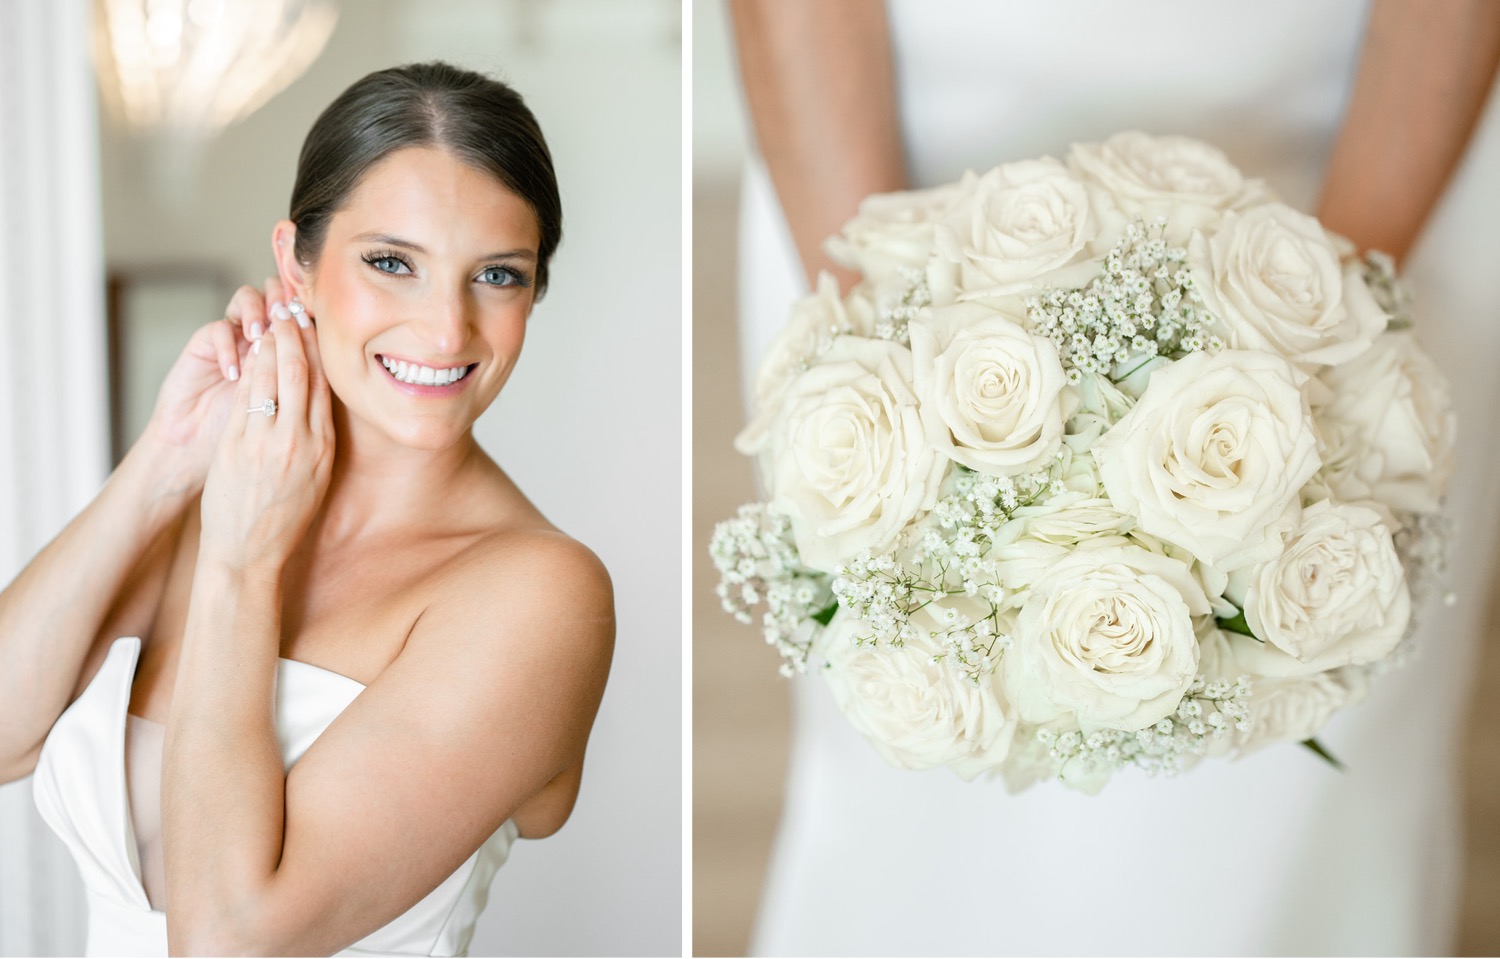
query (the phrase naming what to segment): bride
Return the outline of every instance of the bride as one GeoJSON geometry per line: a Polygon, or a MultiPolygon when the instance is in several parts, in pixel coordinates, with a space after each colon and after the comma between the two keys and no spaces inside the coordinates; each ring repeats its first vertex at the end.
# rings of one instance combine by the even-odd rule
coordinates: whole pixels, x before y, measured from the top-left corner
{"type": "Polygon", "coordinates": [[[321,114],[304,143],[288,215],[271,234],[278,278],[237,294],[228,317],[195,332],[164,383],[149,426],[95,499],[0,595],[0,782],[32,774],[38,807],[77,859],[90,899],[88,954],[330,954],[353,946],[362,954],[462,955],[495,873],[516,837],[543,838],[564,825],[578,792],[584,751],[614,646],[610,578],[591,552],[553,527],[474,441],[471,427],[509,379],[562,229],[558,189],[546,144],[531,112],[508,86],[440,62],[381,70],[355,83],[321,114]]]}
{"type": "Polygon", "coordinates": [[[809,279],[832,267],[820,248],[867,194],[940,183],[1014,159],[1063,154],[1069,144],[1133,128],[1200,137],[1220,147],[1244,170],[1361,245],[1397,254],[1416,288],[1419,335],[1451,378],[1465,442],[1448,509],[1459,520],[1449,546],[1456,607],[1424,611],[1417,661],[1379,681],[1369,701],[1338,717],[1323,739],[1348,768],[1339,774],[1290,746],[1202,767],[1171,783],[1122,774],[1095,798],[1043,786],[1012,797],[998,784],[963,783],[945,771],[914,773],[889,768],[843,718],[820,682],[795,683],[794,741],[785,803],[753,945],[758,954],[978,955],[1450,954],[1460,850],[1455,757],[1467,667],[1482,629],[1500,519],[1493,493],[1494,446],[1467,428],[1500,401],[1492,366],[1500,359],[1500,326],[1489,320],[1500,293],[1489,256],[1500,199],[1493,177],[1500,141],[1495,110],[1468,160],[1459,165],[1500,61],[1500,7],[1470,0],[1431,5],[1403,0],[1085,3],[834,2],[793,6],[745,1],[732,4],[742,76],[764,166],[753,165],[746,183],[741,238],[742,355],[754,362],[809,279]]]}

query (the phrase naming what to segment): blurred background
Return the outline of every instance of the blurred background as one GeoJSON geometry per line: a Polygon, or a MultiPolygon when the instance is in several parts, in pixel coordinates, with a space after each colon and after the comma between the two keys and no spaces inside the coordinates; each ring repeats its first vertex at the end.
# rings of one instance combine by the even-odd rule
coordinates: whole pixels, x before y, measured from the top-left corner
{"type": "MultiPolygon", "coordinates": [[[[0,582],[5,582],[93,496],[118,454],[137,436],[154,403],[156,387],[193,329],[221,316],[233,288],[271,276],[271,226],[285,215],[301,141],[318,113],[349,84],[371,71],[406,62],[440,58],[506,80],[525,97],[548,137],[561,186],[565,227],[547,296],[532,314],[524,359],[475,434],[551,520],[598,552],[614,577],[619,628],[612,674],[591,741],[583,790],[568,827],[542,843],[520,842],[496,878],[470,954],[676,955],[681,939],[681,143],[681,6],[677,0],[23,0],[0,1],[0,448],[0,582]],[[227,34],[218,28],[248,12],[227,34]]],[[[84,930],[82,889],[69,856],[32,809],[29,779],[0,788],[0,955],[81,955],[84,930]]]]}
{"type": "MultiPolygon", "coordinates": [[[[693,0],[693,532],[693,944],[695,955],[742,956],[747,950],[779,814],[791,726],[789,682],[818,682],[811,676],[787,681],[777,674],[778,657],[761,639],[757,626],[742,626],[722,611],[713,590],[719,579],[707,552],[713,525],[759,495],[749,460],[733,450],[732,440],[746,419],[745,390],[741,383],[736,311],[736,251],[740,176],[750,138],[725,10],[718,0],[693,0]]],[[[1500,955],[1500,793],[1500,699],[1483,693],[1500,685],[1500,639],[1487,642],[1477,670],[1465,762],[1465,806],[1469,853],[1465,878],[1460,955],[1500,955]]],[[[1491,126],[1499,113],[1491,96],[1491,126]]],[[[907,775],[948,775],[942,770],[907,775]]],[[[1490,595],[1500,597],[1500,582],[1490,595]]]]}

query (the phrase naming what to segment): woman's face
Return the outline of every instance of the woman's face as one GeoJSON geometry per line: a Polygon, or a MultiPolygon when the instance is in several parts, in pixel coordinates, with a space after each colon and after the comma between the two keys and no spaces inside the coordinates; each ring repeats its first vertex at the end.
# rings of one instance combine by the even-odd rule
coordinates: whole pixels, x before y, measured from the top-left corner
{"type": "Polygon", "coordinates": [[[321,356],[331,388],[352,416],[411,448],[444,449],[461,439],[505,384],[522,348],[527,318],[534,301],[539,227],[530,205],[490,175],[436,148],[404,148],[387,156],[367,171],[342,209],[331,217],[325,243],[302,297],[315,320],[321,356]]]}

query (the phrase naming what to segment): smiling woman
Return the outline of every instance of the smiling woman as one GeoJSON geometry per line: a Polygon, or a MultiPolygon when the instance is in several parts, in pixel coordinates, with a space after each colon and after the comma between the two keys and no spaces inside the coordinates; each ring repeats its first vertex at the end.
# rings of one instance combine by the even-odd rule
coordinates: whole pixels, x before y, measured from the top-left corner
{"type": "Polygon", "coordinates": [[[542,838],[563,826],[578,795],[584,750],[609,670],[615,628],[610,578],[591,552],[553,527],[475,441],[472,428],[512,374],[562,226],[549,151],[532,115],[512,89],[482,76],[435,62],[382,71],[357,82],[318,118],[303,149],[289,216],[271,234],[279,274],[263,291],[242,287],[225,318],[197,331],[163,385],[151,423],[97,497],[0,595],[0,781],[36,773],[37,806],[76,857],[90,896],[89,954],[463,954],[496,872],[517,837],[542,838]]]}

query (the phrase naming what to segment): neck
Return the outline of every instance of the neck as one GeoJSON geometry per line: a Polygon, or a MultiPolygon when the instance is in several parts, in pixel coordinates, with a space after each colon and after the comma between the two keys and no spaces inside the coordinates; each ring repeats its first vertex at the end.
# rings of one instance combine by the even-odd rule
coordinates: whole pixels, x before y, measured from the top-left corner
{"type": "Polygon", "coordinates": [[[352,419],[343,403],[334,400],[335,456],[328,490],[309,535],[309,541],[335,545],[399,529],[409,530],[416,524],[437,522],[445,504],[449,506],[485,456],[468,430],[453,446],[438,450],[413,449],[400,444],[366,424],[352,419]]]}

